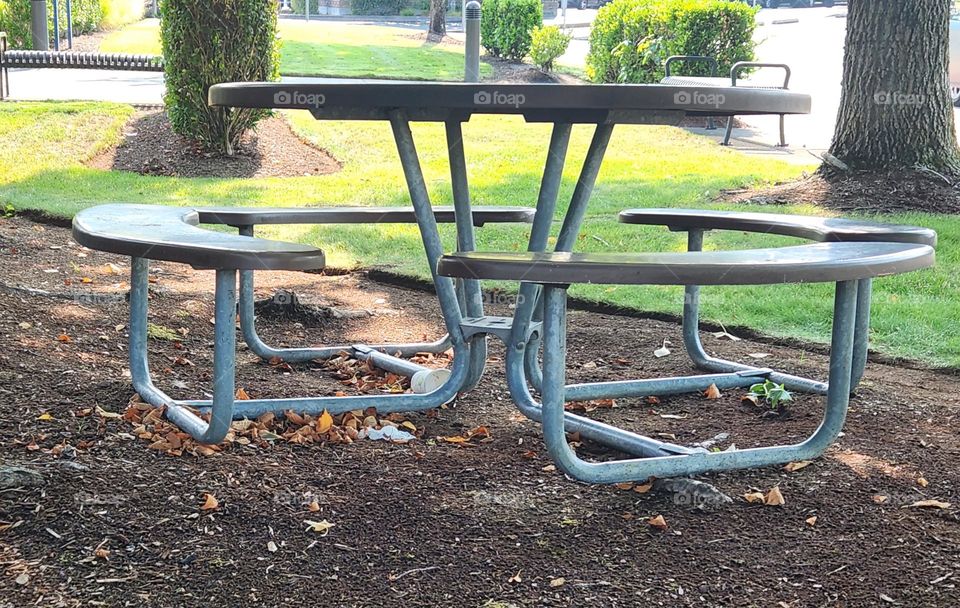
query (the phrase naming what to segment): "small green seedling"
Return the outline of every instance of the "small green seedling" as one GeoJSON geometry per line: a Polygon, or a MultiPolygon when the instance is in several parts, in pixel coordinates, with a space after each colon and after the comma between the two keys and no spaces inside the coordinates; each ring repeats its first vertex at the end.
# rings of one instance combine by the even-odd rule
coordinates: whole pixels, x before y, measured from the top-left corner
{"type": "Polygon", "coordinates": [[[782,402],[792,401],[792,395],[785,389],[783,384],[777,384],[769,380],[767,380],[762,383],[758,383],[751,386],[749,390],[751,394],[763,399],[767,402],[772,410],[777,410],[782,402]]]}
{"type": "Polygon", "coordinates": [[[16,210],[12,204],[6,203],[0,210],[0,217],[7,218],[13,218],[16,214],[16,210]]]}

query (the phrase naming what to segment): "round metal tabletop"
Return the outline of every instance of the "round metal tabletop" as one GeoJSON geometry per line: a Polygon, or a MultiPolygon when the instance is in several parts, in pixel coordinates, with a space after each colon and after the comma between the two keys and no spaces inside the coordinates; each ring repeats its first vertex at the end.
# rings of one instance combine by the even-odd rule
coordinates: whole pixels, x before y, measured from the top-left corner
{"type": "Polygon", "coordinates": [[[317,118],[361,120],[366,119],[387,119],[390,111],[401,110],[412,120],[466,120],[473,114],[516,114],[534,122],[611,123],[671,123],[685,116],[722,116],[768,114],[804,114],[810,111],[810,96],[783,90],[728,87],[621,84],[565,84],[461,83],[341,79],[293,79],[276,83],[239,82],[214,85],[209,91],[209,105],[228,107],[310,110],[317,118]]]}

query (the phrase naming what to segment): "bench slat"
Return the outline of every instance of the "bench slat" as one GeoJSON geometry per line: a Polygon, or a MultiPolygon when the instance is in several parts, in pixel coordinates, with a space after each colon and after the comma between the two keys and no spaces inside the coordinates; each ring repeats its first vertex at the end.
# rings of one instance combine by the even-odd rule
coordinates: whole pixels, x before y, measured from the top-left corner
{"type": "Polygon", "coordinates": [[[441,275],[461,278],[510,280],[552,284],[596,283],[601,284],[696,285],[750,285],[807,282],[832,282],[854,280],[901,273],[933,266],[934,250],[926,245],[895,243],[834,242],[809,244],[790,247],[739,251],[644,253],[631,254],[619,253],[507,253],[463,252],[444,256],[437,266],[441,275]]]}
{"type": "Polygon", "coordinates": [[[817,241],[851,241],[916,243],[936,246],[938,236],[934,230],[919,227],[841,218],[828,218],[783,214],[685,209],[653,208],[626,209],[618,215],[621,223],[648,225],[664,225],[676,230],[705,229],[733,230],[790,236],[817,241]]]}
{"type": "Polygon", "coordinates": [[[85,209],[78,213],[73,220],[73,238],[80,244],[93,249],[134,257],[185,263],[198,268],[256,270],[299,270],[322,269],[325,262],[323,252],[316,247],[211,231],[198,227],[199,215],[194,209],[136,204],[110,204],[85,209]]]}
{"type": "MultiPolygon", "coordinates": [[[[408,207],[356,207],[257,208],[198,207],[200,222],[207,224],[221,224],[233,226],[275,224],[363,224],[386,223],[416,223],[416,217],[413,209],[408,207]]],[[[532,223],[536,209],[521,207],[473,207],[472,212],[473,225],[482,226],[486,223],[532,223]]],[[[450,223],[454,222],[454,211],[452,207],[434,207],[433,212],[438,223],[450,223]]]]}

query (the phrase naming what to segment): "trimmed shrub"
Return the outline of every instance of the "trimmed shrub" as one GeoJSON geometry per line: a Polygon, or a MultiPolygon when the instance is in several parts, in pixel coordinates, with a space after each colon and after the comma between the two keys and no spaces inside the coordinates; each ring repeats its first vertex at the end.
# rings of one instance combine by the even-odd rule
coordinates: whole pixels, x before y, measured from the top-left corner
{"type": "Polygon", "coordinates": [[[535,64],[545,70],[549,71],[553,69],[553,62],[566,52],[572,36],[563,34],[557,26],[536,27],[532,32],[532,41],[530,53],[531,58],[535,64]]]}
{"type": "Polygon", "coordinates": [[[161,6],[161,37],[165,67],[166,93],[164,98],[171,124],[175,132],[196,142],[205,150],[231,155],[243,134],[270,113],[264,110],[213,108],[207,105],[208,88],[214,84],[233,81],[265,81],[278,79],[278,59],[277,18],[275,0],[165,0],[161,6]]]}
{"type": "MultiPolygon", "coordinates": [[[[743,3],[724,0],[615,0],[599,10],[590,36],[590,50],[587,57],[587,75],[593,82],[638,83],[654,83],[663,78],[663,63],[670,55],[703,55],[717,58],[721,75],[726,73],[735,62],[753,60],[755,45],[752,38],[754,33],[756,8],[743,3]]],[[[709,68],[701,63],[692,63],[684,69],[689,75],[709,75],[709,68]]]]}
{"type": "Polygon", "coordinates": [[[482,3],[481,22],[481,42],[487,52],[496,57],[501,57],[520,61],[530,52],[533,29],[541,25],[543,20],[543,6],[541,0],[486,0],[482,3]]]}
{"type": "Polygon", "coordinates": [[[351,0],[351,12],[356,15],[399,15],[401,11],[407,3],[403,0],[351,0]]]}

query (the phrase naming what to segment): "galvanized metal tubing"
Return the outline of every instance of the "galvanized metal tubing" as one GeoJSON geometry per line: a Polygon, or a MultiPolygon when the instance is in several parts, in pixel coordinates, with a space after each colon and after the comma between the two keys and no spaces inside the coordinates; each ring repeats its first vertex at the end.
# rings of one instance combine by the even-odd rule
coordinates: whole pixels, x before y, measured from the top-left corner
{"type": "MultiPolygon", "coordinates": [[[[254,284],[254,270],[240,270],[240,296],[239,317],[244,340],[252,352],[266,360],[279,358],[292,363],[331,358],[344,351],[350,351],[352,345],[337,345],[320,347],[276,348],[266,343],[259,335],[256,328],[254,284]]],[[[443,336],[439,340],[432,342],[397,344],[375,344],[366,346],[387,353],[403,357],[409,357],[421,352],[440,353],[452,347],[448,336],[443,336]]],[[[242,226],[239,231],[243,236],[254,236],[254,226],[242,226]]]]}
{"type": "MultiPolygon", "coordinates": [[[[685,349],[696,367],[703,370],[721,372],[748,372],[752,370],[764,369],[710,356],[703,347],[699,335],[699,322],[700,286],[685,286],[682,322],[682,330],[685,349]]],[[[864,372],[868,355],[870,306],[872,286],[872,279],[862,279],[856,282],[856,311],[854,321],[854,347],[849,390],[855,390],[864,372]]],[[[788,389],[819,394],[828,394],[828,383],[768,369],[769,380],[782,384],[788,389]]],[[[688,251],[702,251],[704,230],[689,230],[688,235],[688,251]]]]}
{"type": "MultiPolygon", "coordinates": [[[[849,281],[836,284],[828,391],[824,416],[816,431],[802,443],[722,452],[704,451],[602,462],[589,462],[581,459],[568,444],[565,433],[571,430],[569,418],[564,411],[564,404],[569,398],[565,384],[566,340],[566,286],[545,286],[542,410],[543,431],[548,452],[562,471],[580,480],[592,483],[613,483],[698,474],[714,471],[759,467],[816,457],[823,453],[839,435],[845,420],[849,396],[854,344],[854,330],[857,307],[857,281],[849,281]]],[[[632,433],[618,437],[616,442],[604,440],[607,444],[621,442],[628,447],[641,446],[643,440],[654,441],[632,433]]],[[[623,450],[643,456],[636,451],[623,450]]]]}

